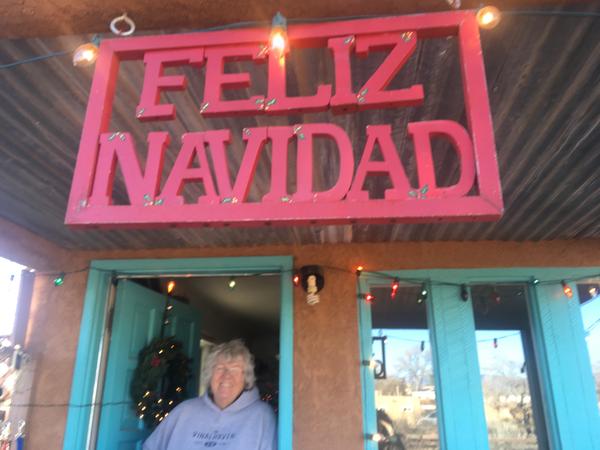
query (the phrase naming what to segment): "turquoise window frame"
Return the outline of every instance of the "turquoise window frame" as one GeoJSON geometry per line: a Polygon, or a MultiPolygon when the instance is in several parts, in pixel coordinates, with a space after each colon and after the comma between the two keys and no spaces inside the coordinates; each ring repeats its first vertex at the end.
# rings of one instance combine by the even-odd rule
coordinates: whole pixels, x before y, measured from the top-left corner
{"type": "Polygon", "coordinates": [[[293,446],[293,287],[291,274],[293,267],[293,256],[261,256],[254,257],[199,258],[183,259],[138,259],[116,260],[95,260],[91,262],[86,290],[68,412],[63,450],[85,449],[90,429],[90,408],[86,406],[93,402],[99,361],[102,336],[105,325],[104,321],[108,290],[112,275],[140,275],[181,274],[242,273],[246,274],[272,272],[281,273],[280,358],[280,373],[278,427],[278,448],[282,450],[292,450],[293,446]]]}
{"type": "MultiPolygon", "coordinates": [[[[428,280],[427,320],[430,333],[435,380],[440,446],[442,450],[489,449],[476,347],[475,330],[471,301],[461,302],[456,284],[525,283],[528,287],[527,305],[532,334],[550,448],[566,450],[600,449],[600,417],[577,291],[571,282],[574,294],[571,300],[566,299],[560,282],[545,285],[544,281],[575,280],[598,275],[600,267],[533,267],[529,268],[468,269],[438,269],[383,272],[391,277],[407,280],[428,280]],[[453,359],[457,354],[462,358],[459,365],[453,359]],[[541,282],[535,285],[530,281],[535,278],[541,282]]],[[[365,450],[377,450],[377,443],[367,440],[366,436],[376,432],[376,421],[373,374],[368,367],[363,366],[361,372],[365,450]]],[[[369,360],[371,353],[371,314],[369,305],[359,299],[359,321],[361,361],[369,360]]],[[[364,274],[359,281],[359,293],[368,292],[371,287],[383,285],[381,277],[370,278],[364,274]]]]}

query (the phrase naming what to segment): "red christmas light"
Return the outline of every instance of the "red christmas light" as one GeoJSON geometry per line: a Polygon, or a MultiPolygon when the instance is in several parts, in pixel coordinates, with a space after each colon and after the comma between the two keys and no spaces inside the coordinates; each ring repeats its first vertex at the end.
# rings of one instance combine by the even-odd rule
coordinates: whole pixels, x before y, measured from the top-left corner
{"type": "Polygon", "coordinates": [[[300,283],[300,275],[296,273],[296,275],[295,273],[292,280],[294,285],[294,286],[298,287],[300,283]]]}
{"type": "Polygon", "coordinates": [[[501,298],[497,290],[494,288],[491,295],[492,299],[496,304],[500,304],[501,302],[501,298]]]}
{"type": "Polygon", "coordinates": [[[399,281],[398,279],[394,279],[391,289],[391,296],[392,300],[396,295],[399,288],[399,281]]]}
{"type": "Polygon", "coordinates": [[[370,304],[371,303],[375,300],[375,296],[369,293],[365,294],[364,293],[364,298],[366,302],[370,304]]]}

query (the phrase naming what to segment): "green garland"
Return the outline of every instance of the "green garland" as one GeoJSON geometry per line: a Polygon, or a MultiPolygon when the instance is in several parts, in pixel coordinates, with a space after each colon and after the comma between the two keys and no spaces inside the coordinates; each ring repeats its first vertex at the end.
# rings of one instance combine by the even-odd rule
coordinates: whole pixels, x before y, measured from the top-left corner
{"type": "Polygon", "coordinates": [[[130,387],[130,393],[134,403],[133,406],[139,418],[143,420],[148,428],[153,429],[164,419],[173,408],[186,398],[186,387],[191,374],[189,366],[191,361],[182,350],[182,344],[173,337],[157,338],[140,351],[138,365],[135,370],[130,387]]]}

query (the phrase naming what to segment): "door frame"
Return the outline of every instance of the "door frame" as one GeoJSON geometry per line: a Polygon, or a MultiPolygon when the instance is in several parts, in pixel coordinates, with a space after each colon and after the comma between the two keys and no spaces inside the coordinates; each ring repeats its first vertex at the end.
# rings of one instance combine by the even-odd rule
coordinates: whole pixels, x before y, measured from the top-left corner
{"type": "MultiPolygon", "coordinates": [[[[577,289],[571,282],[574,295],[571,300],[566,300],[560,283],[544,284],[544,281],[576,280],[599,275],[600,267],[520,267],[516,268],[472,269],[391,270],[377,273],[415,284],[426,282],[429,292],[426,306],[438,407],[438,426],[441,450],[459,450],[465,448],[488,450],[487,429],[484,413],[471,300],[465,302],[452,300],[439,295],[440,289],[457,289],[456,284],[521,283],[528,285],[527,304],[542,398],[544,415],[550,448],[563,449],[589,448],[600,449],[600,416],[597,405],[593,378],[587,348],[577,289]],[[450,351],[466,351],[464,345],[473,350],[466,365],[457,368],[446,356],[450,351]],[[460,323],[456,323],[456,317],[465,319],[460,323]],[[539,284],[532,283],[533,278],[539,280],[539,284]]],[[[368,366],[362,365],[361,375],[363,410],[363,429],[365,437],[376,432],[376,419],[374,399],[374,381],[368,366]]],[[[360,339],[361,361],[367,361],[371,354],[371,307],[359,297],[358,315],[360,339]]],[[[383,283],[381,277],[360,277],[357,295],[383,283]]],[[[377,450],[377,444],[365,438],[365,450],[377,450]]]]}
{"type": "Polygon", "coordinates": [[[94,399],[100,398],[97,392],[103,381],[102,352],[109,344],[103,342],[104,332],[107,324],[110,299],[113,293],[111,280],[115,277],[149,275],[147,276],[195,274],[199,275],[222,274],[247,274],[276,273],[280,274],[281,296],[280,329],[280,358],[278,432],[278,449],[283,450],[292,450],[293,446],[293,286],[291,274],[293,267],[293,256],[257,256],[251,257],[189,258],[183,259],[143,259],[93,260],[90,266],[82,316],[64,439],[63,450],[78,449],[87,449],[93,426],[93,415],[94,399]]]}

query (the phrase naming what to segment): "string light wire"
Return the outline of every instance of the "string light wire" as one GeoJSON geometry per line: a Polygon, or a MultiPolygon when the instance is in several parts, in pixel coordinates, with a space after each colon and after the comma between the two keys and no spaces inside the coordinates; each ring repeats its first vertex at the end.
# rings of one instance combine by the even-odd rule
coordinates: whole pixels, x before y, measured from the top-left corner
{"type": "MultiPolygon", "coordinates": [[[[359,272],[359,276],[356,268],[352,269],[345,267],[323,265],[319,266],[328,270],[350,274],[354,274],[357,278],[370,279],[380,279],[391,283],[395,282],[407,284],[421,285],[442,286],[459,287],[470,286],[470,283],[462,283],[426,278],[403,277],[379,271],[369,271],[363,268],[359,272]]],[[[565,277],[554,279],[539,280],[536,276],[528,279],[519,279],[503,282],[497,282],[491,283],[496,286],[505,285],[512,285],[519,283],[535,286],[550,285],[560,285],[564,281],[567,283],[576,283],[580,281],[597,278],[600,278],[600,273],[593,273],[571,278],[565,277]]],[[[188,278],[191,276],[203,277],[222,276],[233,276],[230,272],[221,274],[191,273],[145,274],[126,272],[118,272],[117,278],[146,278],[183,277],[188,278]]],[[[82,268],[70,271],[35,271],[36,275],[55,277],[61,275],[65,276],[91,270],[92,269],[101,272],[114,274],[114,271],[110,270],[93,268],[90,265],[82,268]]],[[[288,270],[261,272],[235,273],[234,275],[238,277],[245,276],[265,276],[288,275],[292,276],[298,272],[298,268],[293,268],[288,270]]],[[[477,286],[478,285],[487,283],[476,282],[477,286]]],[[[359,285],[357,292],[361,293],[359,285]]]]}
{"type": "MultiPolygon", "coordinates": [[[[513,10],[502,11],[502,15],[519,16],[559,16],[580,18],[593,17],[600,17],[600,13],[593,12],[571,11],[513,10]]],[[[198,29],[188,30],[172,34],[179,34],[201,32],[207,32],[229,30],[253,27],[270,27],[271,21],[242,21],[234,23],[198,29]]],[[[327,22],[334,22],[352,20],[393,17],[398,17],[387,15],[357,15],[353,16],[341,16],[330,18],[313,18],[287,19],[287,22],[293,24],[315,24],[327,22]]],[[[75,51],[77,47],[70,50],[52,52],[47,54],[28,58],[4,64],[0,64],[0,70],[12,69],[21,65],[37,62],[60,56],[71,54],[75,51]]]]}

